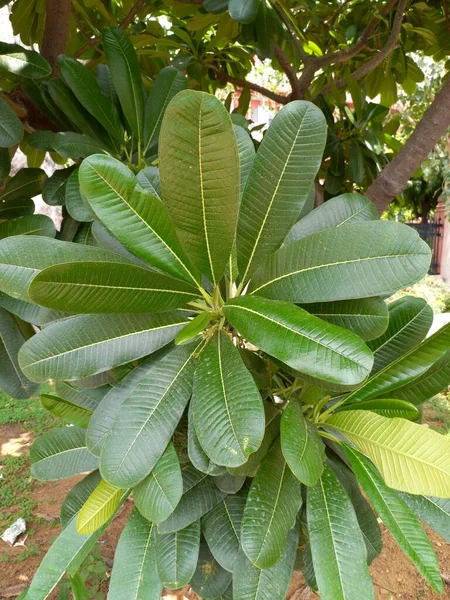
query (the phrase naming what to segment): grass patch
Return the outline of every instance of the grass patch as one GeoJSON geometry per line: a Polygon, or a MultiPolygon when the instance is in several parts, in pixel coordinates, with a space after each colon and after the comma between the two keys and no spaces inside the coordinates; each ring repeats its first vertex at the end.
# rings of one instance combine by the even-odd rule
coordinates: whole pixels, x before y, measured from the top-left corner
{"type": "Polygon", "coordinates": [[[450,436],[450,392],[439,394],[424,404],[423,413],[423,422],[428,424],[430,428],[435,430],[442,434],[450,436]]]}
{"type": "MultiPolygon", "coordinates": [[[[4,393],[0,392],[0,425],[19,423],[23,424],[24,429],[35,436],[39,436],[56,427],[62,424],[61,420],[44,409],[41,404],[39,398],[36,397],[28,399],[15,400],[8,397],[4,393]]],[[[48,390],[41,389],[43,393],[52,390],[48,385],[48,390]]]]}

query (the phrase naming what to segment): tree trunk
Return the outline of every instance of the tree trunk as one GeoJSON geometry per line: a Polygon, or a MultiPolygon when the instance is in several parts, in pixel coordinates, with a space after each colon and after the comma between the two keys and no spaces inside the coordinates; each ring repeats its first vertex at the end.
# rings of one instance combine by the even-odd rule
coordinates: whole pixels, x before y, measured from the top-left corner
{"type": "Polygon", "coordinates": [[[448,79],[436,96],[411,136],[400,151],[394,158],[383,170],[372,183],[366,192],[366,196],[374,202],[380,214],[387,208],[392,200],[404,190],[410,178],[423,162],[450,125],[450,79],[448,79]]]}
{"type": "Polygon", "coordinates": [[[41,53],[52,66],[54,76],[58,74],[57,57],[65,52],[69,34],[71,10],[71,0],[46,0],[46,18],[41,53]]]}

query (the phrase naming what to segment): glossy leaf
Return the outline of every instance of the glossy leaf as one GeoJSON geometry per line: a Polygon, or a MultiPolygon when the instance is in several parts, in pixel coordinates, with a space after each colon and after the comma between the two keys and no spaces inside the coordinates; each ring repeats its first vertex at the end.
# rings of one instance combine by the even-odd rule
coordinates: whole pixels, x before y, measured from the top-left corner
{"type": "Polygon", "coordinates": [[[139,183],[143,188],[147,190],[156,197],[161,200],[161,191],[159,171],[157,167],[152,166],[148,166],[138,172],[136,176],[139,183]]]}
{"type": "Polygon", "coordinates": [[[196,469],[208,475],[216,476],[222,474],[226,471],[225,467],[217,465],[208,457],[200,444],[195,431],[192,416],[192,404],[190,402],[188,412],[188,422],[187,445],[188,458],[196,469]]]}
{"type": "Polygon", "coordinates": [[[285,461],[278,443],[272,449],[266,457],[253,480],[247,498],[241,529],[241,542],[244,552],[254,565],[261,569],[266,569],[274,565],[283,554],[288,533],[292,526],[302,503],[301,488],[300,483],[291,472],[285,461]]]}
{"type": "Polygon", "coordinates": [[[47,178],[46,174],[41,168],[24,168],[19,170],[16,174],[8,180],[1,196],[2,201],[7,202],[5,201],[11,202],[26,197],[34,197],[41,193],[44,183],[47,178]]]}
{"type": "Polygon", "coordinates": [[[0,239],[21,235],[27,235],[51,237],[55,237],[56,233],[55,227],[52,220],[47,215],[35,215],[31,214],[13,220],[5,221],[0,223],[0,239]]]}
{"type": "Polygon", "coordinates": [[[177,335],[175,339],[175,344],[179,345],[183,345],[190,342],[203,332],[210,322],[212,318],[212,314],[208,312],[202,312],[189,322],[177,335]]]}
{"type": "Polygon", "coordinates": [[[370,221],[378,219],[378,213],[374,203],[360,194],[354,193],[345,193],[330,199],[316,208],[296,223],[287,236],[285,242],[287,244],[325,230],[337,228],[347,224],[362,221],[370,221]]]}
{"type": "Polygon", "coordinates": [[[279,302],[253,296],[246,296],[229,301],[224,308],[225,314],[230,323],[250,342],[265,352],[303,373],[333,384],[354,385],[366,378],[372,366],[372,354],[359,337],[352,333],[334,325],[325,323],[302,309],[287,302],[279,302]]]}
{"type": "Polygon", "coordinates": [[[181,498],[183,491],[183,480],[178,458],[172,443],[170,443],[160,458],[151,472],[143,481],[133,488],[133,496],[135,504],[141,514],[149,521],[154,523],[158,523],[167,519],[176,507],[181,498]]]}
{"type": "Polygon", "coordinates": [[[51,394],[41,394],[41,404],[45,409],[68,422],[83,428],[87,428],[92,412],[86,408],[80,407],[68,401],[51,394]]]}
{"type": "Polygon", "coordinates": [[[0,97],[0,148],[8,148],[17,144],[21,141],[24,134],[22,123],[10,106],[0,97]]]}
{"type": "Polygon", "coordinates": [[[307,497],[307,516],[309,537],[315,574],[321,598],[325,600],[345,600],[374,599],[375,595],[367,563],[366,549],[352,504],[344,489],[332,471],[327,466],[319,481],[315,486],[308,488],[307,497]]]}
{"type": "Polygon", "coordinates": [[[255,20],[262,0],[229,0],[229,9],[230,17],[234,20],[245,24],[250,23],[255,20]]]}
{"type": "Polygon", "coordinates": [[[413,562],[418,570],[438,594],[442,592],[443,586],[439,571],[438,560],[430,541],[415,515],[402,500],[397,492],[388,487],[368,459],[345,444],[344,449],[351,466],[364,492],[383,522],[390,531],[402,550],[413,562]]]}
{"type": "Polygon", "coordinates": [[[256,154],[254,145],[251,137],[245,129],[237,125],[233,126],[236,138],[239,156],[240,168],[240,192],[241,198],[244,191],[256,154]]]}
{"type": "Polygon", "coordinates": [[[125,490],[116,488],[102,479],[90,495],[78,514],[77,521],[77,532],[83,535],[86,535],[94,532],[108,521],[116,512],[125,490]]]}
{"type": "Polygon", "coordinates": [[[326,123],[322,112],[312,104],[301,101],[294,101],[285,106],[275,117],[260,146],[252,166],[242,198],[237,233],[238,265],[242,280],[246,282],[256,269],[265,263],[275,250],[280,247],[287,234],[296,221],[306,201],[322,159],[326,136],[326,123]]]}
{"type": "Polygon", "coordinates": [[[55,134],[52,141],[52,147],[54,151],[64,157],[73,159],[84,158],[96,153],[106,152],[104,146],[96,140],[84,134],[80,134],[73,132],[60,132],[55,134]]]}
{"type": "Polygon", "coordinates": [[[190,585],[196,594],[204,598],[208,598],[212,600],[217,599],[227,590],[232,578],[232,574],[222,568],[212,555],[206,543],[202,542],[200,546],[199,558],[195,572],[191,580],[190,585]]]}
{"type": "Polygon", "coordinates": [[[198,439],[205,452],[214,463],[230,467],[236,467],[245,463],[249,455],[257,450],[261,444],[264,433],[264,411],[260,394],[252,377],[246,368],[236,348],[226,334],[218,333],[208,344],[201,354],[195,373],[192,399],[193,421],[198,439]]]}
{"type": "Polygon", "coordinates": [[[49,76],[52,71],[51,67],[44,57],[37,52],[23,47],[17,44],[11,44],[0,42],[0,70],[8,72],[23,78],[32,79],[38,79],[49,76]]]}
{"type": "Polygon", "coordinates": [[[282,415],[280,428],[281,434],[281,448],[286,461],[290,469],[301,482],[308,486],[315,485],[323,472],[325,457],[325,447],[321,439],[315,426],[308,422],[303,415],[302,405],[300,401],[293,399],[289,403],[282,415]]]}
{"type": "Polygon", "coordinates": [[[120,407],[114,424],[106,438],[102,450],[100,467],[102,475],[107,481],[119,487],[131,487],[142,481],[153,469],[163,454],[185,409],[191,395],[195,356],[197,349],[195,345],[173,347],[150,364],[146,373],[120,407]],[[149,439],[153,440],[150,447],[148,442],[149,439]]]}
{"type": "Polygon", "coordinates": [[[75,427],[54,430],[39,437],[32,445],[30,450],[31,472],[36,479],[45,481],[50,480],[57,480],[87,471],[93,470],[98,467],[98,459],[87,450],[85,443],[85,430],[75,427]]]}
{"type": "Polygon", "coordinates": [[[198,276],[183,251],[177,238],[174,227],[164,205],[156,198],[139,186],[135,176],[126,166],[113,158],[101,155],[93,155],[83,162],[79,171],[79,179],[82,192],[96,215],[113,235],[134,254],[150,264],[177,277],[196,283],[198,276]]]}
{"type": "Polygon", "coordinates": [[[83,199],[80,190],[78,175],[78,169],[72,172],[67,181],[65,189],[65,205],[68,213],[73,219],[82,222],[90,222],[94,219],[92,212],[88,209],[87,205],[83,199]]]}
{"type": "Polygon", "coordinates": [[[396,389],[394,393],[395,397],[409,402],[417,406],[441,392],[447,389],[450,379],[450,350],[444,354],[419,377],[408,384],[396,389]]]}
{"type": "Polygon", "coordinates": [[[205,93],[186,90],[176,95],[166,110],[161,129],[159,155],[159,162],[163,199],[176,224],[181,243],[199,270],[215,284],[222,275],[230,255],[235,235],[239,203],[239,160],[236,141],[229,115],[219,99],[205,93]],[[183,173],[183,185],[180,186],[179,173],[183,173]]]}
{"type": "Polygon", "coordinates": [[[156,569],[156,557],[155,526],[144,519],[136,509],[131,514],[119,540],[115,554],[108,596],[109,600],[122,600],[126,598],[132,598],[150,600],[160,600],[162,588],[156,569]]]}
{"type": "Polygon", "coordinates": [[[444,498],[450,497],[450,440],[434,431],[417,424],[399,418],[389,419],[368,411],[353,410],[335,413],[326,422],[345,436],[379,468],[387,485],[399,490],[417,494],[432,495],[444,498]]]}
{"type": "Polygon", "coordinates": [[[287,245],[278,250],[254,276],[251,281],[249,291],[260,296],[301,303],[319,302],[372,297],[378,295],[390,294],[417,281],[426,274],[430,261],[430,248],[413,229],[403,224],[389,221],[358,222],[318,233],[287,245]]]}
{"type": "Polygon", "coordinates": [[[413,404],[401,400],[380,398],[382,399],[375,399],[359,402],[355,404],[343,405],[338,411],[359,410],[365,410],[370,411],[385,417],[392,418],[397,417],[415,421],[419,416],[419,411],[413,404]]]}
{"type": "Polygon", "coordinates": [[[434,497],[421,496],[415,494],[399,493],[402,499],[417,516],[437,533],[448,543],[450,543],[450,499],[442,499],[434,497]]]}
{"type": "Polygon", "coordinates": [[[45,381],[49,379],[75,380],[102,372],[152,353],[169,343],[186,322],[186,319],[173,312],[154,315],[84,315],[71,317],[51,324],[25,343],[19,354],[19,363],[24,374],[37,381],[45,381]]]}
{"type": "Polygon", "coordinates": [[[156,538],[156,557],[158,574],[163,586],[169,590],[181,588],[190,582],[195,572],[199,553],[200,543],[200,522],[198,521],[183,529],[172,533],[164,534],[158,534],[156,538]]]}
{"type": "Polygon", "coordinates": [[[60,518],[63,529],[67,526],[71,520],[81,509],[91,494],[101,481],[101,477],[99,471],[97,470],[90,473],[72,487],[65,499],[61,507],[61,511],[60,518]]]}

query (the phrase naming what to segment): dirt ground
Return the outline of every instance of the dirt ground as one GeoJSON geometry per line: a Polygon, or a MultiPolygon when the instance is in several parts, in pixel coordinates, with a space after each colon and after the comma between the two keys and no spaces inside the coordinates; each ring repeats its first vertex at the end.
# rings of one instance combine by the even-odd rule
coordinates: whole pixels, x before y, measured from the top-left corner
{"type": "MultiPolygon", "coordinates": [[[[59,530],[58,519],[60,506],[70,488],[78,481],[79,477],[74,477],[63,481],[40,483],[29,480],[33,506],[32,520],[27,524],[31,534],[23,546],[10,547],[0,540],[0,598],[4,600],[17,597],[28,586],[36,569],[59,530]]],[[[375,585],[377,600],[419,600],[450,599],[450,545],[434,533],[428,532],[439,557],[442,575],[449,581],[444,594],[440,596],[431,591],[412,564],[402,553],[388,532],[383,530],[384,548],[382,554],[376,559],[370,569],[375,585]]],[[[26,431],[21,423],[0,425],[0,446],[2,459],[9,456],[27,456],[33,435],[26,431]]],[[[108,571],[112,565],[115,545],[131,508],[131,502],[127,501],[118,517],[100,540],[100,550],[108,571]]],[[[288,593],[288,600],[318,600],[318,596],[310,591],[299,574],[295,574],[288,593]]],[[[198,600],[195,595],[186,590],[183,594],[174,595],[173,592],[165,596],[166,600],[187,597],[192,600],[198,600]]],[[[107,581],[101,584],[100,590],[106,593],[107,581]]],[[[17,506],[17,516],[20,516],[20,506],[17,506]]],[[[56,594],[51,596],[51,600],[56,600],[56,594]]],[[[16,510],[13,505],[10,510],[16,510]]]]}

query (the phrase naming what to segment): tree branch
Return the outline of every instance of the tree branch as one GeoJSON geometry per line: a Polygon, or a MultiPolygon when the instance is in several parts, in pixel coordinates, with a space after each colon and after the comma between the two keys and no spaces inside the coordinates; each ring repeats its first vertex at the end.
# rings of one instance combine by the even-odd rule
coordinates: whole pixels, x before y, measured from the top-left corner
{"type": "Polygon", "coordinates": [[[283,104],[287,104],[289,100],[289,96],[284,96],[268,89],[246,80],[230,76],[226,74],[218,69],[213,67],[213,65],[209,66],[215,70],[218,79],[224,82],[230,83],[238,87],[245,88],[255,91],[278,103],[283,104]]]}
{"type": "Polygon", "coordinates": [[[392,200],[404,190],[410,178],[423,162],[450,125],[450,78],[437,94],[414,131],[400,151],[371,184],[366,194],[374,203],[381,214],[392,200]]]}
{"type": "Polygon", "coordinates": [[[292,89],[292,99],[301,99],[301,90],[295,69],[290,63],[288,57],[284,53],[280,47],[277,43],[275,46],[275,56],[278,62],[285,73],[288,79],[292,89]]]}
{"type": "Polygon", "coordinates": [[[57,57],[65,52],[69,34],[71,10],[71,0],[46,0],[46,17],[41,52],[42,56],[49,62],[52,68],[55,77],[58,73],[57,57]]]}

